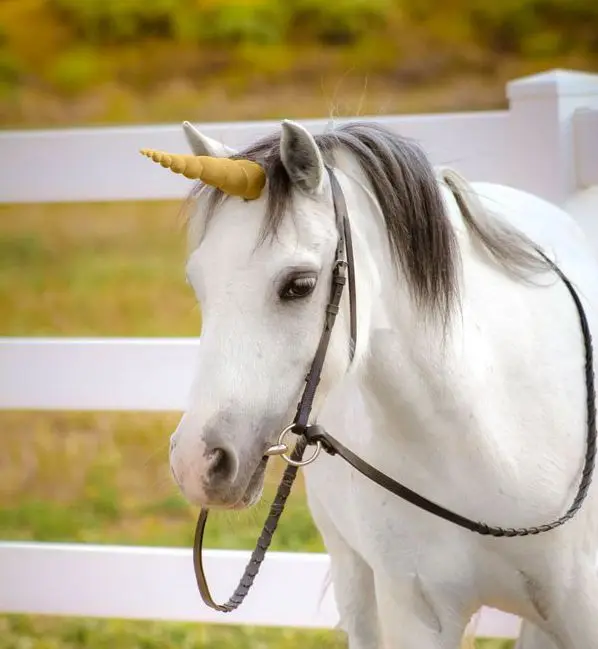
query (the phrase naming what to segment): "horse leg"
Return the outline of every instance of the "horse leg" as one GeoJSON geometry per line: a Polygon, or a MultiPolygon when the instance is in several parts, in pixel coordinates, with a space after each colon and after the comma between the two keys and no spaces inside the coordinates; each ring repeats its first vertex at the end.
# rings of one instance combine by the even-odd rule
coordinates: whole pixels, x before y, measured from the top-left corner
{"type": "Polygon", "coordinates": [[[340,620],[339,626],[347,634],[349,649],[380,649],[373,571],[360,555],[351,547],[340,533],[318,499],[312,496],[309,500],[311,512],[321,534],[330,558],[332,584],[340,620]]]}
{"type": "Polygon", "coordinates": [[[537,626],[528,621],[524,621],[522,625],[521,632],[514,649],[561,649],[546,633],[537,626]]]}
{"type": "Polygon", "coordinates": [[[551,632],[557,640],[556,645],[561,649],[587,649],[591,647],[598,647],[598,567],[586,557],[578,559],[579,563],[576,571],[576,579],[555,599],[557,604],[550,613],[547,622],[551,632]]]}
{"type": "Polygon", "coordinates": [[[330,552],[331,566],[331,573],[335,597],[340,616],[340,628],[347,634],[349,649],[379,649],[379,637],[373,572],[363,559],[354,552],[346,547],[341,553],[338,548],[330,552]]]}
{"type": "Polygon", "coordinates": [[[386,649],[458,649],[470,617],[465,611],[460,611],[458,602],[443,595],[436,590],[432,591],[425,587],[417,575],[399,585],[390,581],[386,575],[376,575],[376,594],[382,639],[382,646],[386,649]]]}
{"type": "Polygon", "coordinates": [[[524,622],[521,635],[516,645],[516,649],[587,649],[598,646],[598,568],[590,557],[576,555],[574,573],[567,576],[566,583],[545,583],[543,589],[536,589],[536,609],[542,620],[537,626],[528,621],[524,622]]]}

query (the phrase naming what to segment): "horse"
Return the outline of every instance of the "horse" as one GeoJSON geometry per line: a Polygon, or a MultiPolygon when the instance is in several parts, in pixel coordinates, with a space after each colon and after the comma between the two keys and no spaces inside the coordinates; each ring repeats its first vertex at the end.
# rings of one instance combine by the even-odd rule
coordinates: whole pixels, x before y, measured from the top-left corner
{"type": "MultiPolygon", "coordinates": [[[[202,310],[201,342],[189,402],[170,441],[170,469],[187,502],[211,509],[244,509],[260,501],[269,449],[291,418],[324,327],[338,236],[331,185],[334,176],[342,192],[351,228],[354,263],[356,337],[352,340],[350,295],[343,294],[310,417],[377,470],[460,515],[495,526],[524,527],[540,525],[564,514],[576,494],[587,453],[589,394],[596,389],[595,377],[584,375],[584,338],[572,296],[550,262],[556,264],[579,293],[591,332],[598,333],[598,264],[581,229],[563,209],[518,188],[468,180],[452,168],[434,167],[419,144],[372,121],[350,121],[314,135],[298,123],[284,119],[279,130],[237,152],[183,123],[191,154],[146,153],[165,168],[198,180],[189,196],[187,279],[202,310]]],[[[597,487],[592,482],[581,510],[565,524],[544,534],[502,539],[475,534],[395,496],[339,458],[323,452],[303,469],[309,508],[329,554],[334,596],[350,649],[456,649],[473,614],[485,605],[523,618],[520,649],[585,649],[598,646],[598,522],[597,487]]]]}

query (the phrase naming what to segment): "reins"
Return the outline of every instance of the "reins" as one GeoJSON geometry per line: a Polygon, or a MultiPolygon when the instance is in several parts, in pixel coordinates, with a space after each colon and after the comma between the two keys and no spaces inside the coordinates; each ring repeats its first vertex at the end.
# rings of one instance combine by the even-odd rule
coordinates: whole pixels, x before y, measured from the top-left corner
{"type": "Polygon", "coordinates": [[[233,594],[225,604],[216,604],[210,594],[202,563],[202,544],[209,510],[202,509],[197,522],[193,552],[193,560],[198,588],[204,602],[212,608],[222,612],[232,612],[242,603],[254,582],[270,544],[300,466],[304,466],[314,461],[322,450],[331,455],[340,456],[362,474],[388,491],[419,508],[456,525],[481,535],[500,538],[536,535],[554,530],[572,519],[582,506],[590,487],[595,466],[597,441],[596,418],[596,401],[592,339],[588,321],[580,299],[570,281],[558,267],[540,251],[538,251],[565,284],[576,306],[584,341],[587,420],[587,436],[585,462],[577,494],[567,512],[553,522],[526,528],[501,528],[472,520],[429,500],[381,472],[357,456],[317,424],[307,425],[344,287],[348,278],[350,305],[350,359],[354,353],[357,333],[355,271],[351,233],[346,204],[341,188],[332,170],[327,168],[331,184],[335,215],[339,236],[332,276],[331,298],[326,308],[325,325],[306,382],[294,421],[281,432],[277,443],[268,450],[267,455],[281,455],[288,464],[254,550],[238,585],[233,594]],[[284,439],[291,431],[300,437],[290,456],[284,439]],[[315,446],[314,453],[307,460],[302,459],[307,446],[315,446]]]}
{"type": "Polygon", "coordinates": [[[197,522],[193,550],[193,561],[198,589],[204,602],[210,607],[222,612],[234,611],[243,601],[250,589],[265,557],[300,466],[305,466],[316,459],[322,448],[320,440],[309,442],[306,436],[300,438],[290,456],[286,455],[288,447],[284,442],[287,434],[292,431],[299,434],[308,430],[308,422],[333,328],[337,316],[344,287],[347,280],[347,270],[350,269],[349,282],[350,308],[350,344],[349,355],[352,360],[355,348],[357,331],[356,312],[356,291],[355,286],[353,248],[346,204],[341,188],[331,169],[327,168],[330,180],[337,228],[339,234],[332,273],[331,294],[326,308],[324,328],[306,380],[306,384],[293,423],[282,431],[278,439],[278,444],[269,449],[268,455],[281,455],[288,464],[284,473],[255,548],[235,591],[225,604],[216,604],[210,593],[202,563],[202,553],[203,537],[208,516],[208,509],[202,509],[197,522]],[[306,460],[302,459],[308,443],[316,446],[314,453],[306,460]]]}

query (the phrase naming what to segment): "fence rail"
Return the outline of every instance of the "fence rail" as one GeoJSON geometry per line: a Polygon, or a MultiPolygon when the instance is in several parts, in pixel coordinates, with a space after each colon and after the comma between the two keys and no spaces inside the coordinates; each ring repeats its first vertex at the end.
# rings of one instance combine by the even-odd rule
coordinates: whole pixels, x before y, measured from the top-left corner
{"type": "MultiPolygon", "coordinates": [[[[203,606],[194,584],[190,551],[185,549],[15,542],[0,542],[0,612],[9,612],[328,628],[336,625],[337,613],[330,589],[322,597],[329,557],[317,554],[271,552],[244,608],[225,617],[203,606]]],[[[557,70],[508,83],[509,110],[459,114],[371,117],[398,132],[420,141],[434,164],[451,164],[470,178],[510,184],[568,207],[598,246],[598,75],[557,70]]],[[[187,338],[121,339],[0,338],[0,409],[183,411],[200,339],[187,338]]],[[[182,199],[191,185],[182,177],[164,173],[136,153],[142,146],[182,152],[187,148],[179,125],[0,132],[0,148],[7,163],[0,174],[0,203],[182,199]]],[[[205,559],[217,598],[226,597],[244,566],[249,553],[209,550],[205,559]]],[[[237,149],[278,127],[276,122],[201,125],[205,133],[237,149]]],[[[516,637],[520,624],[516,618],[485,608],[476,627],[479,636],[516,637]]],[[[305,124],[314,134],[325,129],[328,120],[308,120],[305,124]]]]}
{"type": "MultiPolygon", "coordinates": [[[[0,583],[12,585],[10,591],[0,588],[0,610],[41,614],[114,618],[200,622],[208,623],[332,629],[338,624],[338,614],[328,582],[329,558],[324,554],[272,552],[268,554],[254,587],[241,609],[225,615],[203,606],[194,581],[191,551],[186,549],[72,544],[0,543],[0,583]]],[[[213,594],[217,600],[225,600],[232,591],[250,556],[248,551],[205,550],[204,561],[213,594]]],[[[472,624],[479,637],[517,637],[520,625],[518,618],[490,609],[484,609],[472,624]]]]}
{"type": "MultiPolygon", "coordinates": [[[[139,154],[139,149],[146,147],[160,150],[185,152],[188,148],[180,125],[139,127],[0,132],[0,150],[11,165],[5,165],[0,176],[0,201],[13,203],[181,199],[192,183],[186,179],[165,173],[139,154]]],[[[455,164],[467,173],[474,173],[483,178],[500,178],[504,183],[510,179],[509,154],[509,113],[488,111],[480,113],[404,116],[385,116],[362,118],[377,121],[402,134],[420,140],[432,158],[439,164],[455,164]]],[[[206,134],[234,148],[242,147],[280,127],[279,121],[254,123],[206,124],[200,128],[206,134]]],[[[301,121],[314,134],[324,131],[329,120],[318,119],[301,121]]]]}
{"type": "Polygon", "coordinates": [[[0,409],[81,410],[181,411],[185,409],[187,392],[191,383],[194,363],[200,339],[183,338],[18,338],[0,338],[0,409]]]}

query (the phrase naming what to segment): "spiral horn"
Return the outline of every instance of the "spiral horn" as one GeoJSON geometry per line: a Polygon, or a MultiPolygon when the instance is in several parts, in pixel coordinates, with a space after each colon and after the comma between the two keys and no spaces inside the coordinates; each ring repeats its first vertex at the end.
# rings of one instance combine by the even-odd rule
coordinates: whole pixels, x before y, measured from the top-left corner
{"type": "Polygon", "coordinates": [[[200,180],[207,184],[218,188],[225,193],[252,201],[260,197],[266,181],[266,175],[264,169],[257,163],[249,160],[239,159],[219,158],[207,156],[181,155],[146,149],[142,149],[140,153],[177,174],[181,174],[190,179],[200,180]]]}

